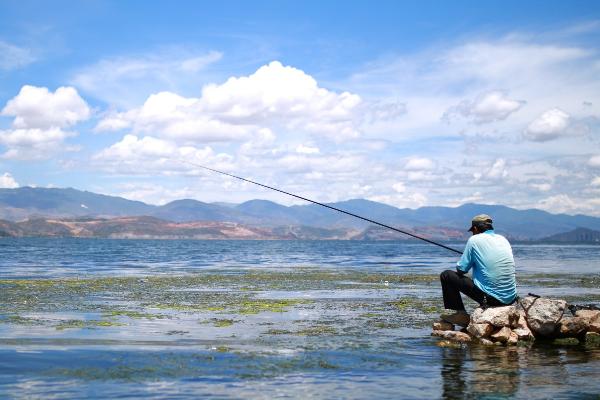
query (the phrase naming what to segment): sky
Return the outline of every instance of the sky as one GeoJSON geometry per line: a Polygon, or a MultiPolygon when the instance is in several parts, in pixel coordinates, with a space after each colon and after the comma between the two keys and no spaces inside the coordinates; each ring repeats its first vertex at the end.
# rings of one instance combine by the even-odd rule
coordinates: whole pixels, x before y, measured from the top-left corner
{"type": "Polygon", "coordinates": [[[600,2],[588,1],[230,1],[0,1],[0,187],[68,187],[158,204],[188,197],[206,202],[237,203],[252,199],[267,199],[283,204],[299,204],[295,199],[198,168],[202,164],[324,202],[364,198],[400,207],[455,206],[467,203],[498,204],[521,209],[536,208],[555,213],[600,215],[600,2]]]}

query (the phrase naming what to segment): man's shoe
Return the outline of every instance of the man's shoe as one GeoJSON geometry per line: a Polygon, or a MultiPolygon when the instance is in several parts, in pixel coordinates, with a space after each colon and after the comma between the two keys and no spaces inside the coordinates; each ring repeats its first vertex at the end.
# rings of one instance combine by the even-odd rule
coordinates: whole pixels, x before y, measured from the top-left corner
{"type": "Polygon", "coordinates": [[[469,314],[464,311],[458,311],[452,314],[443,314],[440,316],[442,320],[448,322],[452,324],[457,325],[464,327],[465,327],[469,324],[470,320],[470,318],[469,314]]]}

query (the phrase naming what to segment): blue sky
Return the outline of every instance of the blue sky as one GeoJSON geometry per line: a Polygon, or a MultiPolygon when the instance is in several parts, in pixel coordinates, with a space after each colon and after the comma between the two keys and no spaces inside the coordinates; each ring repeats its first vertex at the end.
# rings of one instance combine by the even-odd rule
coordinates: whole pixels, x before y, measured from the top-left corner
{"type": "Polygon", "coordinates": [[[592,1],[468,2],[417,1],[290,2],[279,1],[173,2],[143,1],[0,2],[0,187],[36,186],[71,187],[160,204],[179,198],[235,202],[261,197],[290,205],[291,199],[199,170],[185,161],[215,167],[323,201],[366,198],[402,207],[433,205],[454,206],[468,202],[502,204],[518,208],[539,208],[558,213],[600,215],[600,4],[592,1]]]}

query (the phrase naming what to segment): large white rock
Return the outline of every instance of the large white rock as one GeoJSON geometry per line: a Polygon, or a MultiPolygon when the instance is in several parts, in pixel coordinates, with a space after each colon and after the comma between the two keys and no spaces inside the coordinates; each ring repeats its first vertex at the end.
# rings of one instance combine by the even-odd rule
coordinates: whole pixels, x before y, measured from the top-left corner
{"type": "Polygon", "coordinates": [[[578,336],[588,330],[589,325],[587,320],[582,317],[574,316],[576,317],[563,317],[559,325],[559,329],[561,336],[570,337],[574,337],[578,336]]]}
{"type": "Polygon", "coordinates": [[[516,306],[505,306],[503,307],[491,307],[486,309],[476,308],[471,315],[471,322],[477,324],[490,324],[496,327],[505,327],[503,326],[515,327],[519,319],[519,313],[516,306]]]}
{"type": "Polygon", "coordinates": [[[445,339],[460,342],[468,342],[472,341],[472,338],[466,333],[458,331],[433,331],[431,335],[441,337],[445,339]]]}
{"type": "Polygon", "coordinates": [[[446,331],[450,330],[451,331],[455,329],[454,325],[445,321],[438,321],[433,323],[432,328],[435,331],[446,331]]]}
{"type": "Polygon", "coordinates": [[[562,300],[556,300],[544,298],[538,298],[529,296],[519,301],[519,303],[525,313],[528,326],[535,335],[550,336],[557,332],[558,324],[562,317],[566,306],[566,301],[562,300]]]}
{"type": "Polygon", "coordinates": [[[575,315],[579,317],[584,319],[586,324],[586,330],[591,332],[600,333],[600,311],[596,310],[578,310],[575,315]]]}

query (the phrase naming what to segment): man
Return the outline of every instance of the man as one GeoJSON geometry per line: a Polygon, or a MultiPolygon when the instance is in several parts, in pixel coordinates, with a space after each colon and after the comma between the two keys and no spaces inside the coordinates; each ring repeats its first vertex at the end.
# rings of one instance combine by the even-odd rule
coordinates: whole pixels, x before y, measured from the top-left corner
{"type": "Polygon", "coordinates": [[[446,270],[440,276],[442,286],[444,305],[446,309],[455,310],[455,313],[440,316],[444,321],[461,326],[468,325],[470,318],[465,309],[461,296],[461,292],[477,302],[483,307],[492,307],[512,304],[517,298],[515,274],[515,265],[511,247],[508,241],[502,236],[494,232],[491,217],[484,214],[473,217],[470,230],[473,235],[468,241],[460,261],[458,261],[456,271],[446,270]],[[473,280],[464,274],[472,270],[473,280]]]}

